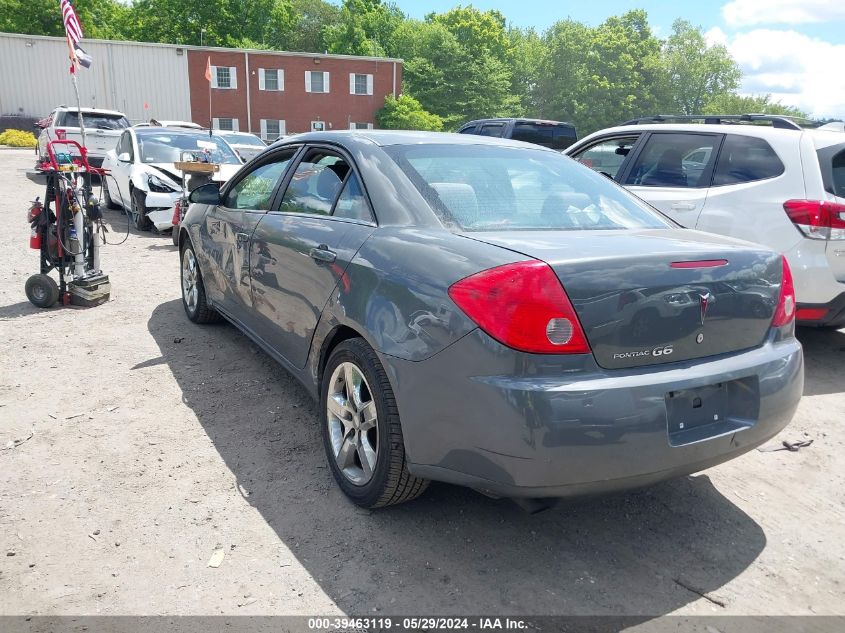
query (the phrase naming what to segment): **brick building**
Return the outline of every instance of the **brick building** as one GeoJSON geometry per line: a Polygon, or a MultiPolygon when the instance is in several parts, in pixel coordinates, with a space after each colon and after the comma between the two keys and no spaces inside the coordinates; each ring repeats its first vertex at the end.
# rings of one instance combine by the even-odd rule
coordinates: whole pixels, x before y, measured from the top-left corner
{"type": "Polygon", "coordinates": [[[281,135],[316,130],[365,128],[374,126],[377,109],[382,108],[386,95],[398,95],[401,89],[402,73],[402,60],[332,55],[217,49],[190,49],[187,55],[192,121],[217,128],[250,131],[270,141],[281,135]],[[211,81],[206,80],[206,69],[210,63],[211,81]]]}
{"type": "MultiPolygon", "coordinates": [[[[77,75],[82,106],[120,110],[134,123],[155,119],[170,120],[192,120],[201,125],[252,132],[272,141],[279,135],[319,129],[344,129],[356,126],[367,127],[375,124],[375,114],[388,94],[401,94],[402,60],[395,59],[203,47],[86,39],[82,44],[95,61],[90,70],[82,69],[77,75]],[[208,60],[213,69],[211,87],[205,77],[208,60]]],[[[0,116],[44,118],[59,104],[74,105],[75,98],[67,69],[67,45],[64,38],[30,35],[0,33],[0,77],[6,79],[0,87],[0,116]]]]}

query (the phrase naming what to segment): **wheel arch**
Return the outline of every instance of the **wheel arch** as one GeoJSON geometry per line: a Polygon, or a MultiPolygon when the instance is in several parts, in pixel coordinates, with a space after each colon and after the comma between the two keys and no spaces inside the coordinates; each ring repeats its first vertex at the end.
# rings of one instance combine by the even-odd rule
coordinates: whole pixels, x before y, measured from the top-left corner
{"type": "Polygon", "coordinates": [[[343,342],[355,338],[360,338],[369,344],[365,336],[354,328],[344,324],[338,324],[333,328],[323,340],[320,349],[317,365],[317,393],[319,394],[322,388],[323,375],[329,358],[334,349],[343,342]]]}

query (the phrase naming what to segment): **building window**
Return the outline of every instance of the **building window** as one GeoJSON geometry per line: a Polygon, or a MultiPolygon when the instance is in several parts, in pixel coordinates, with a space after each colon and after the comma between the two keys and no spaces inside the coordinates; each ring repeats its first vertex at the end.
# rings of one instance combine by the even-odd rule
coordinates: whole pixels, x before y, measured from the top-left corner
{"type": "Polygon", "coordinates": [[[325,131],[325,121],[312,121],[311,124],[311,131],[317,132],[320,131],[325,131]]]}
{"type": "Polygon", "coordinates": [[[261,139],[267,141],[274,141],[280,138],[286,134],[286,126],[284,120],[279,120],[261,119],[260,123],[261,129],[261,139]]]}
{"type": "Polygon", "coordinates": [[[284,91],[284,71],[281,69],[263,69],[259,68],[259,90],[270,91],[284,91]]]}
{"type": "Polygon", "coordinates": [[[350,94],[357,95],[373,95],[373,74],[368,74],[350,73],[350,94]]]}
{"type": "Polygon", "coordinates": [[[211,66],[211,87],[221,89],[237,89],[237,78],[236,67],[220,66],[211,66]]]}
{"type": "Polygon", "coordinates": [[[306,92],[315,93],[329,93],[329,73],[321,71],[305,71],[306,92]]]}
{"type": "Polygon", "coordinates": [[[213,129],[225,131],[239,131],[238,119],[234,118],[213,118],[213,129]]]}
{"type": "Polygon", "coordinates": [[[364,130],[373,129],[373,123],[355,122],[350,122],[350,130],[364,130]]]}

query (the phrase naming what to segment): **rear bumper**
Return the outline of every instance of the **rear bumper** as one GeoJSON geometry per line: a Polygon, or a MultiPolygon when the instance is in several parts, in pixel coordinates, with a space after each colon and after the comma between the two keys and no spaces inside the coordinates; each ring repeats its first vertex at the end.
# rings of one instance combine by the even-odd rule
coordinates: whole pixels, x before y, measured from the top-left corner
{"type": "Polygon", "coordinates": [[[749,451],[778,433],[791,420],[803,390],[803,358],[800,345],[794,338],[778,343],[770,341],[760,348],[699,363],[683,362],[626,370],[604,370],[596,365],[591,355],[553,358],[513,352],[476,330],[434,357],[417,363],[382,357],[397,395],[410,471],[419,476],[473,487],[489,494],[513,497],[561,497],[618,491],[705,469],[749,451]],[[670,438],[666,393],[718,384],[729,383],[737,386],[729,409],[721,420],[679,440],[675,430],[670,438]]]}
{"type": "Polygon", "coordinates": [[[805,315],[815,317],[811,319],[797,319],[798,326],[813,327],[834,327],[839,328],[845,326],[845,291],[829,302],[816,304],[802,303],[797,303],[798,316],[801,317],[801,311],[806,311],[805,315]],[[817,311],[817,315],[812,315],[812,311],[817,311]]]}

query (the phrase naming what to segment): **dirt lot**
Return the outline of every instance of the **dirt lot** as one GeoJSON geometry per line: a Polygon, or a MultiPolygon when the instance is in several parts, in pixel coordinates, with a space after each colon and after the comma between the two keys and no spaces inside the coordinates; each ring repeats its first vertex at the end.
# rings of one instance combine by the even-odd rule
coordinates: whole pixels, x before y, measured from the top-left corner
{"type": "MultiPolygon", "coordinates": [[[[460,488],[436,484],[417,502],[385,511],[365,512],[344,500],[325,465],[314,407],[299,385],[230,325],[196,327],[185,318],[179,298],[177,258],[169,237],[133,231],[124,245],[104,248],[103,262],[113,285],[111,302],[98,308],[37,310],[26,301],[23,282],[37,269],[36,254],[28,249],[27,202],[43,192],[23,177],[33,158],[29,151],[0,151],[3,229],[0,240],[0,445],[32,437],[0,454],[0,614],[480,614],[843,614],[845,606],[845,332],[802,332],[808,376],[805,395],[795,420],[778,439],[814,439],[813,445],[798,452],[754,452],[704,473],[625,496],[563,504],[538,516],[460,488]],[[226,553],[218,569],[206,565],[218,547],[226,553]]],[[[123,215],[107,212],[115,241],[126,227],[123,215]]]]}

